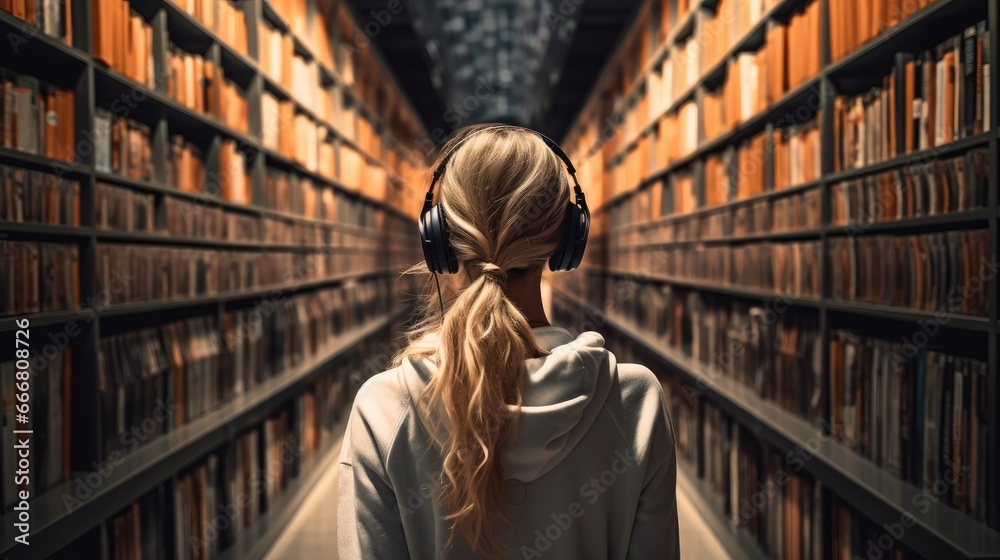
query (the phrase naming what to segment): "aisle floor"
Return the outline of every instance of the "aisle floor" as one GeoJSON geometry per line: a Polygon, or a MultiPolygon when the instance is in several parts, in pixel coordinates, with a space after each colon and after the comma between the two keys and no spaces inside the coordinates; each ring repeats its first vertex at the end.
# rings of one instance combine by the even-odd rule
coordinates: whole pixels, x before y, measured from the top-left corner
{"type": "MultiPolygon", "coordinates": [[[[311,558],[337,558],[337,518],[336,514],[339,461],[333,463],[312,490],[279,539],[266,556],[266,560],[289,560],[311,558]]],[[[688,497],[689,488],[684,475],[679,475],[677,492],[680,523],[681,555],[682,559],[711,560],[727,560],[731,558],[725,551],[710,528],[703,519],[688,497]]],[[[340,454],[339,444],[333,452],[340,454]]]]}

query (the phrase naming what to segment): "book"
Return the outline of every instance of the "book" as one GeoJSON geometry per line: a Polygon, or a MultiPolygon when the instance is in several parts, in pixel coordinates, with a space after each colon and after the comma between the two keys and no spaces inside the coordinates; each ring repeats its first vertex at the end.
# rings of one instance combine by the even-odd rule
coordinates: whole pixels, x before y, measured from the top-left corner
{"type": "Polygon", "coordinates": [[[32,77],[9,74],[0,66],[0,139],[0,146],[7,148],[72,163],[76,159],[74,97],[72,90],[52,86],[32,77]]]}
{"type": "Polygon", "coordinates": [[[183,192],[194,193],[202,193],[206,187],[206,171],[203,150],[180,135],[171,136],[166,169],[167,179],[167,184],[172,187],[183,192]]]}
{"type": "Polygon", "coordinates": [[[80,226],[80,185],[78,181],[58,176],[54,174],[0,165],[0,221],[69,226],[80,226]]]}
{"type": "Polygon", "coordinates": [[[880,87],[876,87],[861,95],[837,97],[834,104],[835,134],[835,171],[841,171],[862,168],[892,158],[944,145],[985,131],[988,125],[986,112],[989,98],[983,95],[988,87],[981,79],[988,70],[988,62],[980,49],[983,35],[987,35],[985,21],[927,51],[917,54],[902,52],[895,55],[892,73],[884,78],[880,87]]]}
{"type": "Polygon", "coordinates": [[[773,130],[772,136],[774,176],[773,181],[773,190],[777,191],[815,181],[821,177],[821,132],[818,116],[801,124],[773,130]]]}
{"type": "Polygon", "coordinates": [[[0,9],[29,24],[38,28],[42,33],[60,40],[69,45],[73,45],[73,15],[72,2],[68,0],[6,0],[0,3],[0,9]]]}
{"type": "Polygon", "coordinates": [[[872,3],[864,0],[833,0],[830,10],[829,23],[830,30],[829,37],[830,56],[832,62],[837,62],[869,41],[904,22],[929,2],[925,0],[884,0],[872,3]]]}
{"type": "Polygon", "coordinates": [[[987,499],[985,483],[988,472],[981,470],[979,456],[985,453],[979,433],[989,423],[989,412],[983,400],[988,365],[983,360],[951,354],[940,349],[919,349],[912,353],[903,342],[865,336],[850,331],[834,330],[830,342],[831,406],[840,422],[853,428],[835,431],[835,436],[851,448],[893,474],[927,490],[945,485],[949,492],[938,492],[952,506],[979,521],[986,521],[982,501],[987,499]],[[946,477],[947,472],[957,473],[953,478],[946,477]]]}
{"type": "Polygon", "coordinates": [[[227,312],[218,327],[210,317],[198,317],[101,338],[99,358],[99,390],[101,394],[102,457],[115,450],[131,452],[165,434],[198,419],[219,405],[253,390],[269,379],[291,372],[319,354],[335,348],[341,337],[387,312],[387,285],[384,278],[324,289],[290,297],[276,305],[275,312],[260,321],[253,309],[227,312]],[[165,417],[153,427],[141,421],[154,414],[165,417]]]}
{"type": "Polygon", "coordinates": [[[102,172],[116,174],[133,180],[150,181],[153,175],[153,166],[152,133],[149,125],[130,119],[118,117],[108,110],[99,107],[95,109],[93,136],[95,159],[95,169],[102,172]]]}
{"type": "Polygon", "coordinates": [[[0,488],[0,502],[5,512],[10,511],[20,500],[19,492],[27,490],[30,501],[68,479],[70,474],[72,409],[71,394],[73,375],[72,349],[55,350],[49,355],[32,357],[28,394],[32,406],[28,424],[17,422],[18,387],[21,383],[17,377],[16,357],[13,349],[0,357],[0,400],[3,404],[4,449],[0,456],[0,470],[4,478],[0,488]],[[13,430],[33,430],[31,476],[19,481],[15,472],[18,468],[13,430]]]}
{"type": "Polygon", "coordinates": [[[19,315],[44,311],[55,311],[77,308],[80,303],[79,250],[76,245],[53,243],[16,242],[0,242],[0,260],[3,264],[4,287],[0,293],[0,315],[19,315]]]}
{"type": "Polygon", "coordinates": [[[138,13],[131,9],[131,5],[128,1],[112,0],[96,0],[93,8],[94,54],[94,58],[132,81],[149,88],[155,88],[157,77],[161,72],[155,65],[155,59],[153,51],[153,27],[138,13]]]}
{"type": "Polygon", "coordinates": [[[169,70],[168,95],[182,105],[193,111],[211,116],[219,122],[237,132],[247,135],[249,128],[249,106],[244,89],[226,77],[223,68],[197,54],[189,53],[171,42],[168,50],[167,65],[169,70]]]}
{"type": "MultiPolygon", "coordinates": [[[[220,145],[218,156],[218,171],[216,176],[212,178],[209,184],[218,190],[212,193],[217,195],[223,200],[237,204],[248,205],[252,203],[251,196],[250,183],[246,155],[234,139],[224,139],[220,145]]],[[[206,185],[206,191],[210,187],[206,185]]]]}
{"type": "Polygon", "coordinates": [[[987,230],[970,230],[914,235],[875,235],[836,237],[830,240],[832,297],[900,307],[979,315],[987,314],[989,291],[985,286],[990,283],[991,275],[987,253],[987,230]],[[954,248],[950,253],[944,247],[954,248]]]}
{"type": "Polygon", "coordinates": [[[834,184],[831,188],[831,221],[832,225],[866,227],[872,223],[966,211],[985,207],[987,203],[989,165],[988,150],[976,148],[963,155],[904,167],[898,170],[834,184]]]}

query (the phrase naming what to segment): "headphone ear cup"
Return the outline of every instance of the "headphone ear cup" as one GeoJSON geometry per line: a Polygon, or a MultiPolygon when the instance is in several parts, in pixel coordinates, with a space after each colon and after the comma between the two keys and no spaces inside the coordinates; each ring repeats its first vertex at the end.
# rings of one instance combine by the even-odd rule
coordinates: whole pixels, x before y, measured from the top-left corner
{"type": "Polygon", "coordinates": [[[422,214],[419,221],[419,231],[421,243],[425,261],[429,270],[433,273],[438,273],[439,269],[436,258],[436,250],[434,246],[434,242],[431,225],[431,210],[422,214]]]}
{"type": "Polygon", "coordinates": [[[579,205],[573,204],[573,211],[574,215],[573,222],[577,225],[575,233],[576,242],[574,244],[573,256],[569,263],[567,270],[573,270],[579,267],[582,262],[589,239],[590,219],[589,213],[580,207],[579,205]]]}
{"type": "Polygon", "coordinates": [[[446,217],[440,204],[433,206],[430,212],[430,219],[432,231],[433,245],[435,249],[438,273],[448,273],[453,274],[458,272],[458,262],[449,242],[449,235],[446,217]]]}
{"type": "Polygon", "coordinates": [[[583,227],[582,212],[578,205],[569,202],[564,216],[563,227],[563,237],[559,246],[550,258],[549,267],[551,271],[567,271],[575,269],[580,263],[586,243],[586,236],[581,240],[581,227],[583,227]]]}

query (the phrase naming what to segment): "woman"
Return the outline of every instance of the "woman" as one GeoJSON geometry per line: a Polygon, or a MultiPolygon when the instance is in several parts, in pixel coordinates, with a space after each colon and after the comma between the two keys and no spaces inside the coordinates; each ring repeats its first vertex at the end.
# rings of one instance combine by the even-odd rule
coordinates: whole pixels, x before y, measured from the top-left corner
{"type": "MultiPolygon", "coordinates": [[[[338,539],[341,559],[602,559],[673,559],[679,557],[674,435],[659,382],[645,366],[617,363],[598,333],[586,332],[574,338],[567,330],[550,325],[543,310],[540,286],[543,267],[567,236],[570,187],[557,148],[532,131],[503,124],[469,128],[444,147],[444,158],[431,185],[440,182],[439,206],[455,273],[442,299],[428,298],[424,317],[393,369],[372,377],[358,392],[349,422],[341,461],[338,506],[338,539]]],[[[432,261],[432,268],[445,269],[447,263],[432,261]]]]}

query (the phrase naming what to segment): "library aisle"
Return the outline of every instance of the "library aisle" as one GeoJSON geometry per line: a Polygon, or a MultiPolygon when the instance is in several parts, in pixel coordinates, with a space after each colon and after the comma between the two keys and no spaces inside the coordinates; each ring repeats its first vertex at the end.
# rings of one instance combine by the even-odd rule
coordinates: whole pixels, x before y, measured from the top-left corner
{"type": "MultiPolygon", "coordinates": [[[[265,560],[285,560],[303,558],[321,558],[336,560],[337,540],[337,486],[339,478],[339,463],[335,463],[328,468],[313,488],[272,548],[267,553],[265,560]]],[[[690,494],[693,490],[687,477],[682,474],[678,479],[678,508],[682,558],[700,560],[729,560],[733,558],[726,551],[691,500],[690,494]]],[[[743,556],[737,556],[735,560],[742,560],[743,556]]],[[[334,452],[339,453],[339,443],[334,452]]]]}
{"type": "MultiPolygon", "coordinates": [[[[532,327],[562,326],[573,335],[597,330],[620,362],[648,366],[643,396],[662,396],[675,433],[682,556],[693,560],[1000,560],[1000,94],[999,0],[0,0],[0,559],[9,560],[244,560],[335,556],[338,460],[343,431],[359,388],[393,359],[417,325],[437,329],[436,310],[455,316],[478,305],[453,305],[478,276],[502,288],[472,293],[513,303],[532,327]],[[495,189],[520,176],[506,158],[455,156],[478,181],[455,174],[441,146],[459,129],[486,122],[530,128],[548,139],[508,144],[559,156],[572,194],[498,211],[562,185],[554,171],[534,189],[464,199],[496,205],[464,216],[448,189],[495,189]],[[452,244],[456,227],[503,215],[510,221],[480,224],[486,241],[540,248],[531,228],[561,224],[560,246],[544,254],[542,305],[508,252],[481,242],[452,244]]],[[[516,394],[520,364],[491,363],[440,375],[442,404],[463,461],[462,432],[489,434],[488,417],[516,394]],[[488,411],[456,412],[478,396],[495,399],[488,411]],[[470,391],[499,379],[508,385],[491,391],[470,391]]],[[[579,419],[580,440],[634,430],[635,458],[666,449],[666,424],[650,399],[621,415],[659,414],[659,422],[620,423],[617,433],[579,419]]],[[[494,154],[525,131],[494,128],[460,140],[496,135],[480,152],[494,154]]],[[[497,340],[492,321],[480,349],[458,353],[478,365],[497,340]]],[[[600,529],[552,546],[579,548],[600,529]]],[[[536,510],[530,501],[517,514],[525,523],[536,510]]],[[[578,464],[551,460],[546,465],[578,471],[578,464]]],[[[546,430],[575,415],[541,421],[546,430]]]]}

